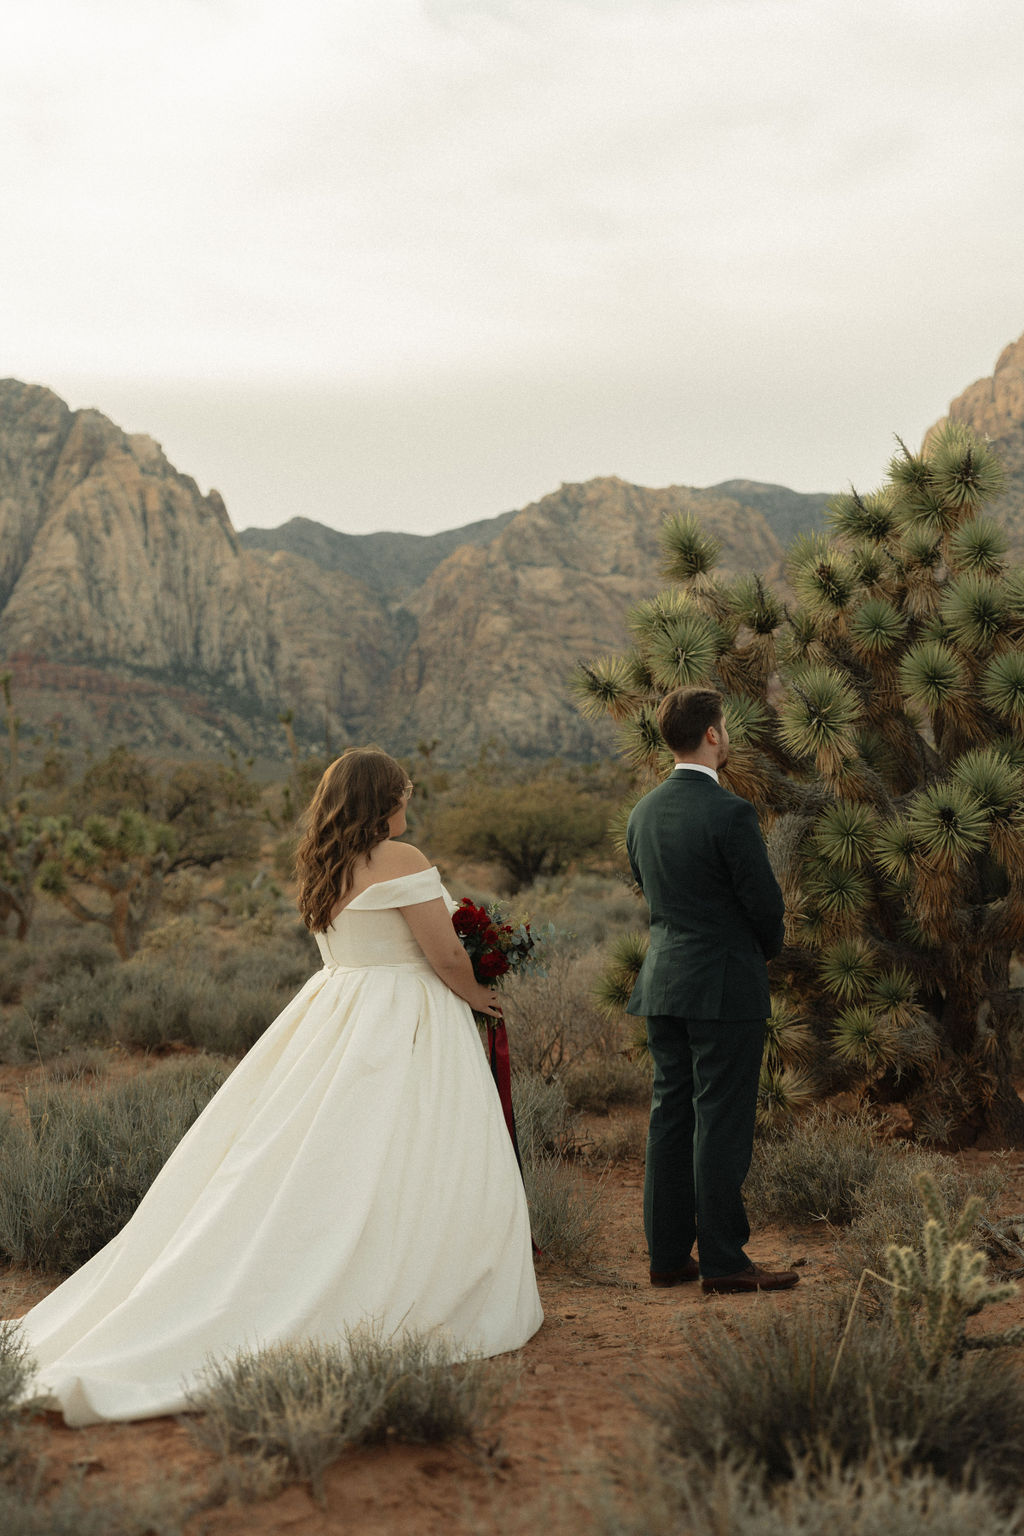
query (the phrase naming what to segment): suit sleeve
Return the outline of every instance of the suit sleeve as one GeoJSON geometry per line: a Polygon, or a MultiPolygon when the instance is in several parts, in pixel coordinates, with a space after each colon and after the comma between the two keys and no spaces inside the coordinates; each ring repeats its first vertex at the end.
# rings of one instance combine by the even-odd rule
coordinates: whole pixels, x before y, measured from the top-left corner
{"type": "Polygon", "coordinates": [[[771,959],[782,950],[784,939],[784,898],[770,864],[754,806],[749,802],[737,796],[737,803],[731,818],[724,845],[725,856],[736,895],[755,933],[766,958],[771,959]]]}

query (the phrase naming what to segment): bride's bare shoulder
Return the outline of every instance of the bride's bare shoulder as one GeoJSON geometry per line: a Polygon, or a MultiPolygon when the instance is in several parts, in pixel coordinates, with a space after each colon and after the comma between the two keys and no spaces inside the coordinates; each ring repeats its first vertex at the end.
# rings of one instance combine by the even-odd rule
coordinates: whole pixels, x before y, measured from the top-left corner
{"type": "Polygon", "coordinates": [[[375,848],[371,857],[370,866],[374,881],[395,878],[429,869],[432,865],[422,852],[411,844],[388,840],[375,848]]]}

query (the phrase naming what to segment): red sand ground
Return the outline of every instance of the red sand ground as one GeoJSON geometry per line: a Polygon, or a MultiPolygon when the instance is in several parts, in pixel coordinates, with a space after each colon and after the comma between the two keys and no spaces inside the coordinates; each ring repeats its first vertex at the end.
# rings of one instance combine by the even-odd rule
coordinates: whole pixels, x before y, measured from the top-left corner
{"type": "MultiPolygon", "coordinates": [[[[832,1256],[833,1238],[826,1228],[755,1231],[749,1249],[758,1262],[799,1265],[802,1281],[794,1291],[773,1296],[705,1297],[695,1285],[653,1290],[648,1281],[640,1218],[641,1170],[637,1163],[611,1168],[605,1176],[606,1203],[600,1273],[575,1276],[542,1259],[537,1270],[546,1319],[543,1328],[521,1353],[521,1378],[498,1428],[498,1443],[475,1454],[456,1449],[395,1446],[348,1453],[328,1472],[326,1508],[319,1507],[305,1489],[293,1486],[270,1500],[244,1504],[234,1501],[196,1515],[188,1527],[191,1536],[270,1536],[356,1533],[360,1536],[498,1536],[546,1527],[552,1536],[573,1536],[588,1529],[587,1517],[572,1495],[615,1451],[621,1451],[643,1416],[632,1400],[658,1372],[686,1364],[686,1347],[679,1326],[680,1318],[736,1317],[756,1307],[799,1309],[812,1305],[842,1274],[832,1256]]],[[[178,1472],[197,1490],[213,1479],[214,1459],[193,1447],[183,1425],[170,1419],[71,1431],[54,1414],[46,1418],[42,1445],[55,1481],[77,1470],[96,1492],[146,1484],[161,1473],[178,1472]]],[[[21,1312],[50,1288],[44,1279],[13,1269],[0,1274],[0,1316],[21,1312]]],[[[1024,1163],[1012,1158],[1000,1214],[1024,1210],[1024,1163]]],[[[994,1327],[1024,1319],[1023,1297],[985,1315],[994,1327]]],[[[975,1165],[992,1154],[968,1152],[965,1160],[975,1165]]]]}

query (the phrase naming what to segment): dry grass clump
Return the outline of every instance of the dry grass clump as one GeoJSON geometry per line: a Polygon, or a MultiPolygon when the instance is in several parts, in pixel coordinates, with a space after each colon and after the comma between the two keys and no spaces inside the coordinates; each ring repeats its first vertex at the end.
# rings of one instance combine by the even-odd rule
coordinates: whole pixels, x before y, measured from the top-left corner
{"type": "Polygon", "coordinates": [[[949,1213],[974,1191],[989,1200],[1006,1180],[998,1165],[974,1178],[953,1158],[905,1142],[881,1139],[879,1122],[867,1109],[844,1115],[828,1106],[817,1106],[780,1135],[758,1139],[743,1196],[754,1221],[801,1224],[820,1219],[845,1230],[837,1246],[840,1258],[855,1280],[865,1267],[884,1271],[883,1251],[889,1242],[908,1243],[920,1230],[920,1201],[916,1182],[923,1172],[934,1180],[949,1213]]]}
{"type": "Polygon", "coordinates": [[[16,1061],[51,1057],[76,1045],[118,1044],[147,1051],[179,1043],[221,1054],[239,1056],[250,1048],[300,985],[316,968],[316,956],[306,937],[285,934],[239,953],[216,954],[201,947],[185,952],[145,952],[124,963],[91,969],[77,964],[56,972],[32,988],[23,988],[21,1008],[5,1024],[0,1050],[6,1059],[16,1061]]]}
{"type": "Polygon", "coordinates": [[[606,1055],[588,1057],[569,1063],[561,1078],[567,1100],[573,1108],[583,1112],[606,1113],[611,1106],[649,1104],[651,1098],[652,1080],[649,1066],[633,1059],[620,1050],[606,1055]]]}
{"type": "Polygon", "coordinates": [[[1019,1491],[1024,1485],[1024,1463],[1020,1455],[1024,1424],[1024,1380],[1011,1351],[978,1352],[948,1359],[941,1370],[929,1375],[910,1369],[891,1315],[849,1317],[849,1306],[834,1306],[823,1311],[786,1313],[760,1308],[725,1325],[707,1318],[687,1328],[688,1373],[663,1380],[645,1404],[664,1452],[682,1461],[694,1458],[710,1467],[731,1459],[746,1465],[752,1482],[767,1486],[791,1479],[801,1465],[820,1478],[838,1469],[869,1465],[881,1454],[888,1466],[908,1474],[923,1467],[959,1487],[980,1475],[993,1489],[1019,1491]]]}
{"type": "Polygon", "coordinates": [[[600,1183],[587,1183],[581,1174],[570,1165],[556,1157],[541,1156],[524,1162],[524,1178],[533,1237],[544,1256],[573,1269],[583,1269],[592,1262],[599,1242],[603,1217],[604,1191],[600,1183]]]}
{"type": "Polygon", "coordinates": [[[563,1087],[558,1080],[547,1080],[538,1073],[518,1073],[512,1080],[512,1098],[519,1149],[523,1162],[531,1162],[541,1156],[566,1153],[576,1142],[576,1120],[567,1102],[563,1087]]]}
{"type": "Polygon", "coordinates": [[[893,1466],[880,1457],[870,1466],[833,1467],[824,1473],[805,1462],[797,1463],[791,1480],[767,1487],[736,1461],[723,1461],[710,1468],[692,1462],[684,1463],[641,1447],[622,1473],[625,1489],[616,1492],[602,1484],[591,1485],[587,1500],[590,1506],[589,1536],[818,1536],[825,1530],[832,1536],[960,1536],[971,1530],[990,1536],[1024,1536],[1024,1512],[1008,1510],[991,1490],[977,1485],[955,1488],[930,1470],[893,1466]]]}
{"type": "Polygon", "coordinates": [[[227,1075],[226,1064],[200,1056],[184,1062],[168,1062],[126,1082],[89,1092],[76,1086],[44,1087],[26,1092],[27,1123],[9,1116],[0,1128],[0,1253],[8,1260],[69,1274],[107,1243],[131,1216],[170,1153],[227,1075]]]}
{"type": "Polygon", "coordinates": [[[474,1444],[491,1431],[510,1387],[511,1366],[473,1359],[456,1365],[450,1347],[441,1339],[409,1333],[389,1338],[363,1328],[346,1334],[344,1341],[334,1344],[310,1341],[243,1352],[211,1365],[205,1383],[192,1395],[191,1406],[202,1417],[189,1424],[195,1441],[227,1462],[240,1457],[233,1480],[239,1491],[258,1489],[261,1494],[292,1480],[309,1483],[315,1497],[323,1501],[325,1471],[344,1450],[392,1439],[419,1444],[458,1441],[474,1444]]]}
{"type": "Polygon", "coordinates": [[[0,1528],[6,1536],[182,1536],[191,1509],[189,1498],[182,1486],[171,1479],[151,1487],[99,1494],[85,1488],[79,1477],[51,1493],[44,1464],[30,1473],[26,1467],[12,1485],[0,1485],[0,1528]]]}

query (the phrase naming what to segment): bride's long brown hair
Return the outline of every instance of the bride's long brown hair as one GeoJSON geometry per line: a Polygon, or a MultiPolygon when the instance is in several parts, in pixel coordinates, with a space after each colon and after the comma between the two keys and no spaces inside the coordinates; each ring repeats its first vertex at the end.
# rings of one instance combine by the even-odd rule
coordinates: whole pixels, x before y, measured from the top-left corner
{"type": "Polygon", "coordinates": [[[332,910],[351,885],[356,864],[390,834],[389,820],[402,803],[409,778],[399,764],[380,748],[348,748],[323,774],[306,813],[306,828],[295,857],[299,885],[298,904],[304,923],[313,932],[324,932],[330,925],[332,910]]]}

